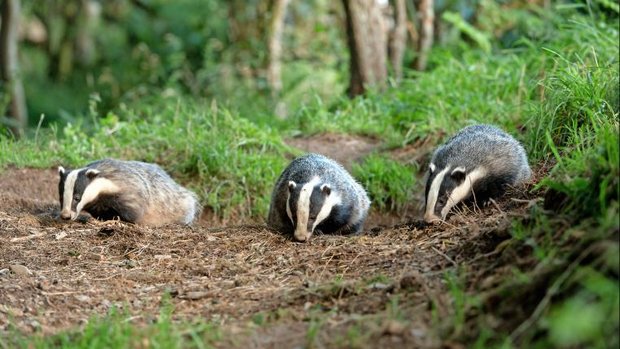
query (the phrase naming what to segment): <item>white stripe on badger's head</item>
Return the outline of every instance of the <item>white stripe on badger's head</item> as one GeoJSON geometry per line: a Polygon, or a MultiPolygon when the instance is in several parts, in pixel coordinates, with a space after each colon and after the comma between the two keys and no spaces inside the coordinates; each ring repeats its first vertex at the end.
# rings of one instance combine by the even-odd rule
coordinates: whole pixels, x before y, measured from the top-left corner
{"type": "Polygon", "coordinates": [[[331,187],[327,184],[323,184],[320,188],[321,193],[326,196],[326,198],[318,214],[317,215],[312,227],[312,231],[310,233],[314,232],[315,228],[323,221],[328,218],[334,206],[341,204],[341,197],[336,193],[332,192],[331,187]]]}
{"type": "Polygon", "coordinates": [[[309,218],[310,212],[310,198],[315,186],[320,183],[320,179],[317,175],[308,182],[304,184],[301,188],[298,199],[296,205],[296,213],[297,221],[295,226],[294,237],[299,241],[306,241],[310,236],[312,232],[307,232],[307,226],[309,218]]]}
{"type": "MultiPolygon", "coordinates": [[[[450,194],[446,204],[441,211],[441,217],[444,221],[451,209],[457,204],[469,196],[473,190],[473,187],[476,182],[485,176],[487,172],[484,167],[477,167],[472,171],[468,174],[465,177],[461,184],[454,188],[450,194]]],[[[456,168],[455,171],[456,171],[462,168],[456,168]]],[[[462,173],[464,174],[464,169],[462,169],[462,173]]]]}
{"type": "Polygon", "coordinates": [[[112,194],[120,191],[120,188],[108,179],[99,176],[101,171],[94,169],[87,169],[83,168],[72,170],[67,172],[63,167],[59,167],[60,182],[59,185],[59,192],[61,196],[61,218],[75,220],[79,215],[86,205],[92,202],[101,194],[112,194]]]}
{"type": "MultiPolygon", "coordinates": [[[[424,218],[425,221],[429,222],[441,219],[435,213],[435,208],[439,195],[440,188],[446,174],[450,169],[449,165],[442,170],[433,178],[431,183],[430,188],[427,193],[426,204],[426,208],[424,218]]],[[[431,172],[433,172],[436,168],[435,164],[431,164],[431,172]]]]}
{"type": "Polygon", "coordinates": [[[295,223],[292,214],[290,201],[292,189],[293,191],[296,187],[296,183],[293,181],[289,181],[288,183],[288,187],[286,205],[286,209],[287,215],[291,221],[293,225],[293,227],[295,223]]]}
{"type": "Polygon", "coordinates": [[[72,214],[72,205],[75,185],[79,172],[84,169],[78,169],[67,172],[62,166],[58,169],[61,177],[60,188],[62,198],[61,201],[61,218],[66,219],[71,218],[72,214]]]}
{"type": "Polygon", "coordinates": [[[86,188],[81,196],[81,198],[77,205],[76,210],[72,217],[73,220],[77,219],[83,208],[90,203],[97,199],[98,196],[102,194],[113,194],[119,192],[120,188],[116,184],[110,180],[102,177],[95,178],[98,174],[98,172],[89,172],[92,170],[87,170],[86,175],[92,180],[86,187],[86,188]]]}

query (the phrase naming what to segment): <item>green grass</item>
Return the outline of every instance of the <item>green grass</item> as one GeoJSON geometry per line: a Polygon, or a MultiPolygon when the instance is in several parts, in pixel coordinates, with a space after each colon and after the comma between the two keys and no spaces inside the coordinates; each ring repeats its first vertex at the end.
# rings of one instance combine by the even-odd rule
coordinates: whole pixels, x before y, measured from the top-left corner
{"type": "Polygon", "coordinates": [[[152,324],[138,326],[131,322],[131,316],[112,308],[106,316],[99,318],[91,318],[83,329],[79,330],[62,332],[51,336],[43,336],[36,334],[32,336],[27,336],[15,331],[12,336],[0,337],[0,348],[34,348],[38,349],[55,348],[87,348],[91,349],[124,348],[195,348],[200,349],[213,347],[216,342],[222,339],[222,335],[218,325],[205,322],[180,322],[172,320],[172,307],[164,304],[159,315],[152,324]]]}
{"type": "Polygon", "coordinates": [[[415,171],[410,166],[406,166],[386,156],[374,154],[364,159],[362,163],[353,165],[352,172],[354,176],[368,192],[373,206],[383,211],[401,211],[408,203],[411,197],[416,181],[414,174],[415,171]]]}

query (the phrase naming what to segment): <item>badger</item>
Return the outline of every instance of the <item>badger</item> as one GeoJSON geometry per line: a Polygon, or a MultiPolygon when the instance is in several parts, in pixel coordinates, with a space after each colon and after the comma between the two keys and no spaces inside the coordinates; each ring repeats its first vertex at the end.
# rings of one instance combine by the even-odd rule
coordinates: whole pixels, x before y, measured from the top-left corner
{"type": "Polygon", "coordinates": [[[365,190],[342,166],[333,160],[318,154],[308,154],[293,160],[280,176],[276,183],[272,194],[270,207],[267,222],[271,228],[286,234],[292,234],[296,240],[302,242],[308,240],[314,232],[345,234],[357,233],[361,231],[369,209],[370,201],[365,190]]]}
{"type": "Polygon", "coordinates": [[[445,220],[450,210],[460,202],[486,203],[490,199],[499,197],[504,193],[508,186],[515,186],[529,179],[531,174],[526,153],[521,144],[511,136],[498,128],[490,125],[475,125],[464,128],[437,149],[432,156],[425,191],[425,209],[424,220],[428,222],[445,220]]]}
{"type": "Polygon", "coordinates": [[[90,163],[82,168],[70,170],[62,167],[58,168],[60,179],[58,188],[61,209],[60,218],[76,220],[83,210],[98,220],[106,220],[118,218],[124,221],[152,226],[158,226],[173,223],[190,225],[202,210],[195,194],[176,183],[162,168],[155,164],[133,161],[125,161],[113,159],[105,159],[90,163]]]}

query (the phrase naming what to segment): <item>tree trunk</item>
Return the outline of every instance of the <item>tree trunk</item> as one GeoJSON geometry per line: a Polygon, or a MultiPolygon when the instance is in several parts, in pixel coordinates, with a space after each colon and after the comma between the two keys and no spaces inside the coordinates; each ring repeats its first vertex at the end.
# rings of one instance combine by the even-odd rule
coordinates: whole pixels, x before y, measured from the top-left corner
{"type": "Polygon", "coordinates": [[[414,68],[417,70],[422,71],[426,69],[429,53],[433,43],[434,29],[434,0],[420,0],[419,10],[420,18],[420,27],[418,51],[418,56],[414,63],[414,68]]]}
{"type": "Polygon", "coordinates": [[[268,52],[269,57],[267,77],[271,90],[272,96],[275,97],[279,94],[282,89],[281,72],[282,39],[284,22],[286,15],[286,10],[290,0],[275,0],[272,10],[271,22],[269,26],[268,52]]]}
{"type": "Polygon", "coordinates": [[[346,24],[347,38],[350,55],[350,81],[348,92],[350,97],[363,94],[368,87],[382,88],[386,85],[387,73],[387,40],[381,11],[377,0],[343,0],[346,17],[346,24]]]}
{"type": "Polygon", "coordinates": [[[99,21],[101,13],[101,4],[92,0],[80,0],[80,11],[76,23],[77,30],[75,42],[76,59],[79,64],[84,67],[90,67],[95,63],[97,56],[96,45],[94,36],[94,32],[99,21]]]}
{"type": "Polygon", "coordinates": [[[405,0],[391,0],[394,11],[394,27],[390,33],[389,50],[388,50],[390,62],[396,79],[398,82],[402,77],[402,63],[407,40],[407,12],[405,0]]]}
{"type": "Polygon", "coordinates": [[[1,2],[0,51],[0,79],[9,93],[11,100],[9,106],[9,114],[14,121],[8,126],[14,135],[18,137],[23,135],[27,124],[27,112],[25,100],[25,96],[18,65],[18,28],[20,17],[20,4],[19,0],[5,0],[1,2]]]}

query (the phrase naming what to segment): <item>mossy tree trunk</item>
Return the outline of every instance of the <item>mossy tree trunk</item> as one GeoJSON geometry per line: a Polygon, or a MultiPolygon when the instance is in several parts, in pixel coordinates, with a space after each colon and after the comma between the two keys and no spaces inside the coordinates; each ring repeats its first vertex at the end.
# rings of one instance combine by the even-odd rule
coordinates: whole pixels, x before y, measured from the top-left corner
{"type": "Polygon", "coordinates": [[[271,12],[271,22],[269,26],[268,51],[268,69],[267,76],[273,98],[274,97],[278,96],[282,89],[281,70],[282,42],[282,38],[287,8],[290,0],[275,0],[271,12]]]}
{"type": "Polygon", "coordinates": [[[420,0],[418,13],[420,17],[420,25],[418,47],[417,57],[414,63],[414,69],[421,71],[426,69],[428,60],[428,56],[433,43],[434,35],[434,0],[420,0]]]}
{"type": "Polygon", "coordinates": [[[370,87],[382,89],[386,84],[387,76],[387,39],[383,16],[377,0],[343,0],[346,17],[346,25],[347,39],[350,55],[350,80],[347,94],[352,97],[362,94],[370,87]]]}
{"type": "Polygon", "coordinates": [[[27,112],[25,100],[25,95],[20,74],[18,60],[18,30],[20,15],[20,0],[3,0],[0,4],[1,17],[0,32],[0,79],[10,97],[10,102],[8,110],[11,118],[10,129],[16,137],[22,136],[27,125],[27,112]]]}
{"type": "Polygon", "coordinates": [[[388,49],[389,58],[396,80],[399,81],[402,77],[402,70],[403,58],[406,46],[407,38],[407,12],[405,0],[392,0],[391,5],[393,9],[394,25],[390,33],[389,40],[389,51],[388,49]]]}

